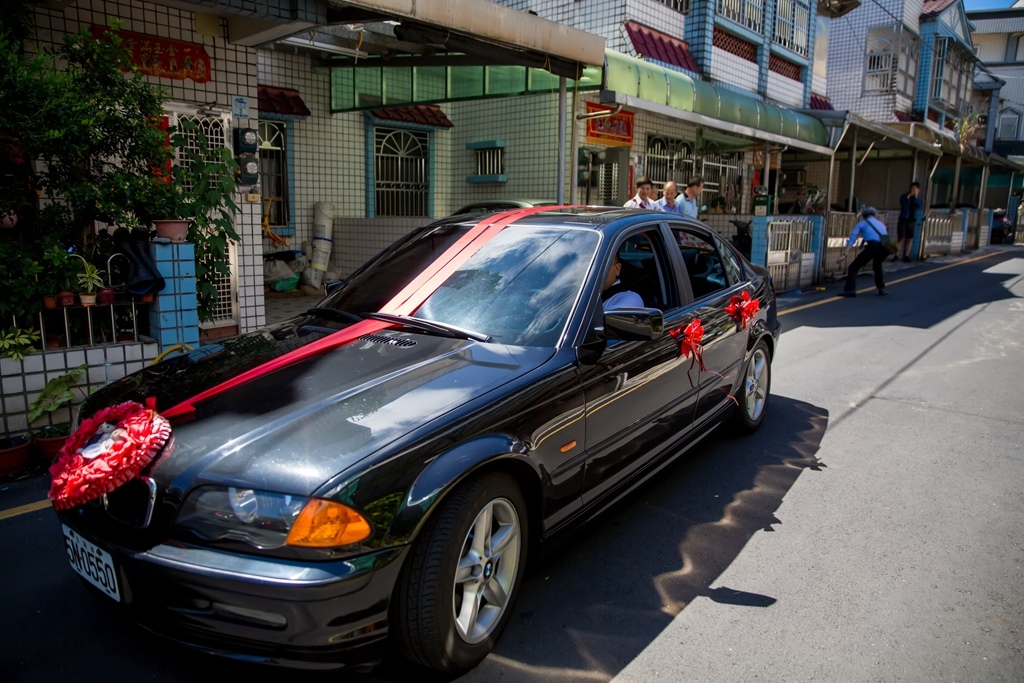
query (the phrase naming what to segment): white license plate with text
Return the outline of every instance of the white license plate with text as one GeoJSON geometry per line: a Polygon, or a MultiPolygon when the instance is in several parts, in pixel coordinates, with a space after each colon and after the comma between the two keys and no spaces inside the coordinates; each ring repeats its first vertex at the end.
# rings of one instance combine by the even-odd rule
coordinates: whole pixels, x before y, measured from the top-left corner
{"type": "Polygon", "coordinates": [[[88,541],[68,526],[63,525],[63,530],[66,548],[71,566],[79,574],[98,589],[116,601],[120,602],[120,595],[115,564],[109,553],[88,541]]]}

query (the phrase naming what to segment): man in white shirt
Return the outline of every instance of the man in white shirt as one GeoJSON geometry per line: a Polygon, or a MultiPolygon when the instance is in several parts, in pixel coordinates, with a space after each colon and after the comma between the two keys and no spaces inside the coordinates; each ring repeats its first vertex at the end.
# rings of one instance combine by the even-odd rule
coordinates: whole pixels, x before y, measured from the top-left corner
{"type": "Polygon", "coordinates": [[[664,186],[663,191],[663,197],[657,200],[655,203],[658,209],[665,212],[677,214],[682,214],[682,207],[677,200],[678,192],[676,183],[670,179],[664,186]]]}
{"type": "Polygon", "coordinates": [[[654,210],[656,206],[654,201],[650,199],[653,187],[651,181],[645,176],[640,176],[636,181],[635,185],[637,192],[635,196],[624,204],[624,208],[634,208],[654,210]]]}
{"type": "Polygon", "coordinates": [[[617,253],[603,283],[602,300],[604,312],[620,309],[635,308],[646,308],[642,299],[637,293],[630,290],[619,280],[622,264],[617,253]]]}

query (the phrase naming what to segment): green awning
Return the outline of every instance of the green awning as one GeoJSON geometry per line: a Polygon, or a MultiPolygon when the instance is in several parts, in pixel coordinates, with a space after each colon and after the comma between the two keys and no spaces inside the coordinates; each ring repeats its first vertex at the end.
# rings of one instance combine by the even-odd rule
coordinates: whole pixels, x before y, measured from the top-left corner
{"type": "Polygon", "coordinates": [[[614,102],[635,109],[645,110],[688,121],[716,130],[742,135],[750,139],[786,145],[819,153],[825,156],[831,155],[826,128],[819,120],[808,115],[761,101],[693,78],[684,74],[606,48],[602,101],[607,101],[609,94],[614,102]]]}

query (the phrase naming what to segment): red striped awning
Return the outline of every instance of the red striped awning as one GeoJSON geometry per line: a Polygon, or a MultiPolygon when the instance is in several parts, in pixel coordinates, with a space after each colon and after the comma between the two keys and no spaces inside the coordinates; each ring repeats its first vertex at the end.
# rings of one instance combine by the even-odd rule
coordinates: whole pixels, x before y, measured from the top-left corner
{"type": "Polygon", "coordinates": [[[815,110],[830,111],[834,109],[828,97],[821,95],[812,92],[809,103],[810,109],[815,110]]]}
{"type": "Polygon", "coordinates": [[[378,119],[416,124],[439,128],[450,128],[454,125],[438,105],[418,105],[414,106],[393,107],[371,110],[371,114],[378,119]]]}
{"type": "Polygon", "coordinates": [[[258,104],[260,113],[276,114],[290,116],[300,116],[307,117],[311,115],[311,111],[307,107],[296,89],[274,87],[262,85],[258,85],[258,104]]]}
{"type": "Polygon", "coordinates": [[[669,64],[694,72],[699,72],[697,63],[691,52],[687,42],[647,27],[632,21],[627,21],[624,25],[633,45],[639,56],[669,64]]]}

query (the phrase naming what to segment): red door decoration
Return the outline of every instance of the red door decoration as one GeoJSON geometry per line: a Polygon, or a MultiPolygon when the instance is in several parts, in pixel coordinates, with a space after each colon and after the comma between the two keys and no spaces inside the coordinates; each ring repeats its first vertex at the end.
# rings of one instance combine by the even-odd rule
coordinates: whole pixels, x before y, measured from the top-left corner
{"type": "Polygon", "coordinates": [[[759,310],[760,304],[758,299],[752,299],[748,291],[743,291],[741,295],[733,295],[731,298],[731,303],[724,309],[727,314],[741,324],[742,329],[746,329],[747,324],[756,314],[759,310]]]}
{"type": "Polygon", "coordinates": [[[210,82],[212,70],[210,58],[203,45],[172,39],[120,30],[115,31],[105,26],[92,25],[92,35],[98,39],[107,39],[108,34],[113,33],[119,36],[124,47],[132,57],[133,62],[141,73],[151,76],[181,80],[190,79],[198,83],[210,82]]]}

